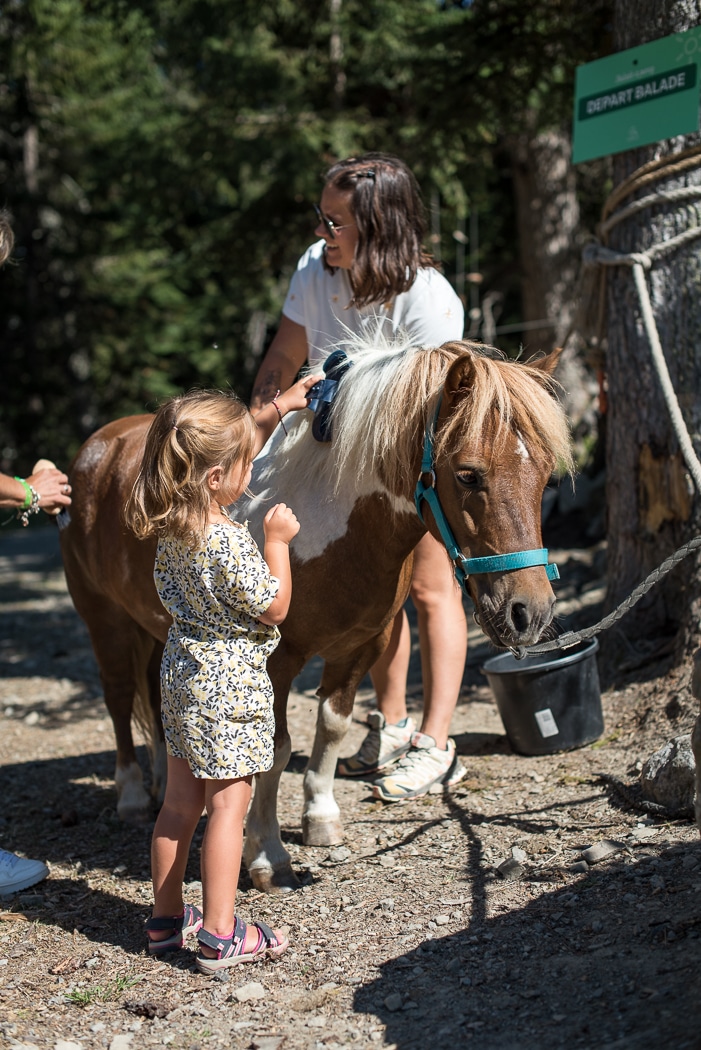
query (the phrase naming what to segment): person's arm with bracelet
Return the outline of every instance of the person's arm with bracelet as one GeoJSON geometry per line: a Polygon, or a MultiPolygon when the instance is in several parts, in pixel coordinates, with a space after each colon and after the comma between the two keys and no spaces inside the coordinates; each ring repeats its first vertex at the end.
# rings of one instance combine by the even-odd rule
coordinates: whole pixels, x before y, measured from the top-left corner
{"type": "Polygon", "coordinates": [[[250,402],[250,408],[254,413],[265,405],[270,403],[279,391],[284,392],[292,385],[301,367],[305,364],[308,354],[308,346],[305,328],[283,314],[278,330],[260,366],[254,382],[250,402]]]}
{"type": "Polygon", "coordinates": [[[0,473],[0,507],[8,507],[15,508],[20,512],[34,513],[40,509],[51,512],[71,504],[70,489],[67,475],[56,468],[52,467],[39,470],[23,479],[0,473]]]}

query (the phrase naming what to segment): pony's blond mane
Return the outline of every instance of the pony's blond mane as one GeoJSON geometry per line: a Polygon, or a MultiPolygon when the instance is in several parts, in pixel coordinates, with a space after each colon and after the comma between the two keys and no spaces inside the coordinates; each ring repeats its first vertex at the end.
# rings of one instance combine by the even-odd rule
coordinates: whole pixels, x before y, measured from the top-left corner
{"type": "Polygon", "coordinates": [[[404,335],[390,341],[377,331],[368,338],[350,339],[343,345],[353,365],[342,381],[332,410],[334,442],[325,445],[311,439],[311,414],[299,412],[289,427],[289,435],[276,444],[275,459],[301,481],[323,483],[332,491],[355,486],[360,492],[371,478],[380,477],[391,492],[411,497],[415,483],[417,450],[422,446],[426,421],[434,416],[449,368],[459,356],[469,355],[475,375],[468,394],[460,400],[446,425],[441,427],[436,443],[436,457],[465,442],[475,442],[490,424],[492,446],[496,451],[508,434],[516,431],[531,455],[566,471],[572,469],[571,441],[565,413],[554,395],[555,384],[541,369],[492,356],[494,349],[462,340],[435,347],[412,346],[404,335]]]}

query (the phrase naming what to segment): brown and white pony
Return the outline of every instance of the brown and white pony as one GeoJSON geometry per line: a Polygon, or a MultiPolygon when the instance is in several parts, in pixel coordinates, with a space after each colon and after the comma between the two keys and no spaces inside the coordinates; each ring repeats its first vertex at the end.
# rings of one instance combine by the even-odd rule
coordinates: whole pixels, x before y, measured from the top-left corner
{"type": "MultiPolygon", "coordinates": [[[[393,618],[407,597],[414,547],[427,528],[440,539],[431,511],[418,516],[413,500],[426,428],[434,429],[435,489],[459,549],[472,558],[541,548],[541,493],[555,465],[570,465],[569,427],[548,378],[557,361],[557,352],[529,366],[486,355],[479,346],[459,341],[435,349],[375,342],[348,348],[352,363],[333,403],[333,440],[326,445],[313,440],[310,411],[286,418],[287,434],[279,427],[254,466],[251,500],[243,499],[234,508],[260,542],[262,517],[271,503],[283,501],[293,508],[302,526],[292,545],[293,599],[279,646],[267,664],[275,692],[276,735],[274,769],[258,777],[246,828],[245,861],[257,888],[275,893],[298,885],[280,837],[276,810],[278,783],[292,751],[285,712],[291,682],[314,654],[324,659],[315,742],[304,779],[303,833],[305,844],[326,845],[341,841],[343,832],[332,786],[340,744],[349,725],[357,684],[385,647],[393,618]]],[[[155,546],[135,539],[123,522],[123,509],[135,477],[151,416],[120,419],[99,430],[81,449],[70,471],[73,494],[70,523],[60,534],[69,592],[90,633],[116,735],[118,812],[126,820],[144,819],[151,811],[130,735],[133,709],[153,742],[153,794],[162,796],[165,768],[159,718],[158,668],[170,620],[158,601],[152,575],[155,546]]],[[[552,619],[554,596],[543,564],[470,577],[467,586],[484,630],[498,647],[534,644],[552,619]]]]}

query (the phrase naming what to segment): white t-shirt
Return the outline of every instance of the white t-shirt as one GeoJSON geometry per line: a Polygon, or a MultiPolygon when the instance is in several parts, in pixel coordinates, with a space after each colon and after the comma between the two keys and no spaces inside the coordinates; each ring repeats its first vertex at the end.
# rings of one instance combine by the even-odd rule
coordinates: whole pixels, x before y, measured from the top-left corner
{"type": "Polygon", "coordinates": [[[393,334],[400,328],[406,329],[413,344],[435,346],[447,341],[463,338],[464,312],[461,301],[446,279],[434,268],[420,269],[411,288],[384,305],[373,304],[362,308],[348,305],[353,294],[347,270],[338,268],[332,274],[323,265],[324,240],[320,240],[308,248],[300,260],[293,276],[283,308],[283,315],[305,328],[308,342],[308,361],[312,370],[317,369],[334,346],[348,338],[350,332],[360,335],[379,318],[387,319],[393,334]]]}

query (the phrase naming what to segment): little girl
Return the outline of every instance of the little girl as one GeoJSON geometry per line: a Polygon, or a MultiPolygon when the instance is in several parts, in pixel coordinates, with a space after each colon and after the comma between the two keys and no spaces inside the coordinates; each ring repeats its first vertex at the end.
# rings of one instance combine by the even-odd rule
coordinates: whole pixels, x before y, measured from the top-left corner
{"type": "Polygon", "coordinates": [[[196,934],[200,945],[195,964],[204,973],[262,957],[280,957],[289,943],[282,933],[260,922],[248,926],[235,915],[235,898],[242,852],[244,821],[251,795],[253,774],[272,768],[274,723],[272,687],[265,662],[280,640],[278,627],[288,612],[291,596],[289,544],[300,528],[295,515],[284,503],[272,507],[265,516],[263,556],[245,526],[232,522],[225,508],[240,498],[250,482],[252,461],[285,413],[306,406],[305,393],[320,376],[304,378],[253,417],[235,396],[217,392],[194,391],[168,401],[158,410],[148,432],[141,468],[126,510],[130,526],[138,537],[158,536],[154,577],[161,601],[173,618],[161,665],[162,714],[167,750],[167,785],[165,799],[154,828],[151,853],[154,910],[147,924],[148,952],[154,956],[181,947],[187,935],[196,934]],[[183,902],[182,887],[191,841],[204,807],[208,818],[201,851],[203,911],[183,902]]]}

